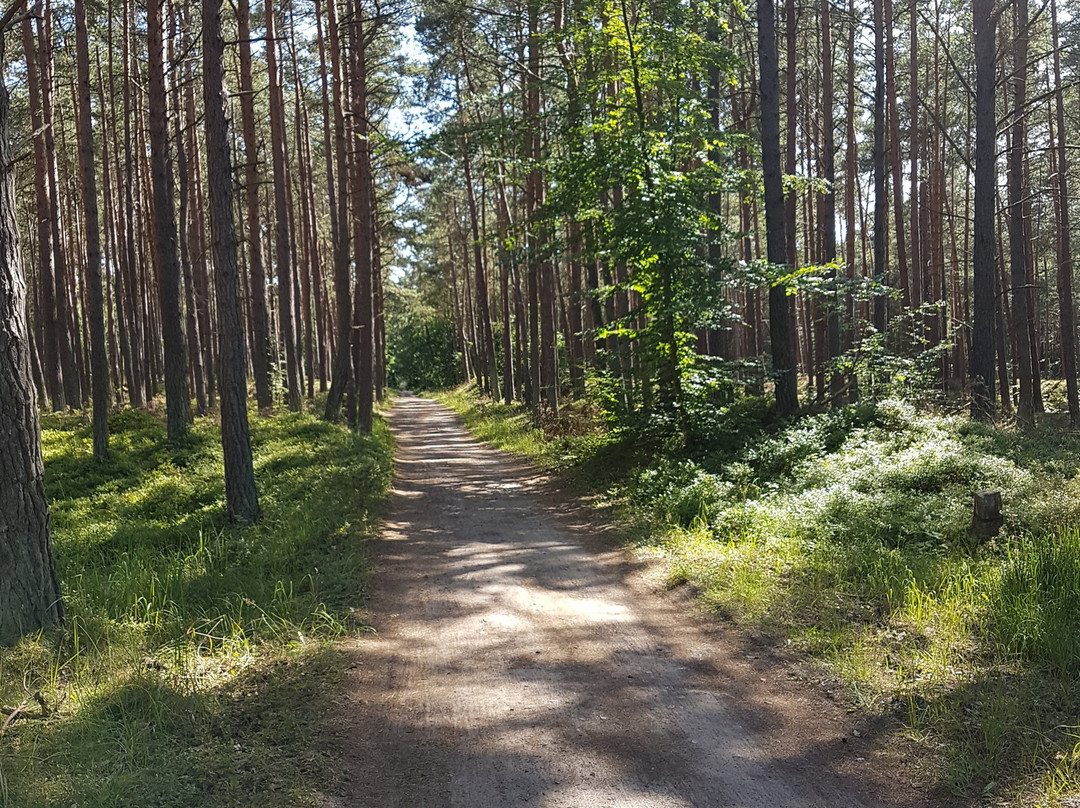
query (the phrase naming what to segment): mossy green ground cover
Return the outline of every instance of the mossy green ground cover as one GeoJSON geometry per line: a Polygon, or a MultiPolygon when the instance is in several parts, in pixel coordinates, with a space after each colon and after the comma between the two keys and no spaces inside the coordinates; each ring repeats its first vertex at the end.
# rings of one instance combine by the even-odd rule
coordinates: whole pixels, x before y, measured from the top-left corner
{"type": "Polygon", "coordinates": [[[773,421],[766,402],[748,398],[716,411],[716,419],[683,444],[650,437],[647,427],[622,431],[600,427],[593,417],[577,413],[537,429],[526,411],[478,401],[473,391],[463,388],[445,396],[479,437],[527,456],[626,506],[627,514],[648,523],[648,546],[664,557],[671,586],[691,584],[709,609],[804,655],[847,682],[853,706],[872,715],[894,716],[923,759],[913,778],[965,804],[1067,806],[1080,790],[1080,438],[1056,425],[1021,434],[1013,429],[923,412],[900,400],[808,415],[788,424],[773,421]],[[968,537],[974,491],[991,488],[1003,491],[1005,523],[999,538],[979,544],[968,537]]]}
{"type": "Polygon", "coordinates": [[[54,636],[33,637],[0,652],[0,703],[41,713],[31,694],[40,692],[52,716],[13,721],[0,739],[0,806],[24,808],[203,806],[310,806],[327,766],[316,735],[345,666],[338,640],[365,630],[360,615],[368,572],[365,544],[375,509],[390,481],[392,439],[381,420],[370,438],[306,415],[281,414],[252,420],[253,450],[264,519],[254,527],[231,527],[225,520],[219,431],[211,419],[199,419],[185,442],[168,444],[161,421],[152,414],[131,409],[111,416],[112,454],[103,464],[90,458],[90,427],[82,416],[47,415],[43,424],[47,490],[52,508],[54,545],[67,611],[66,626],[54,636]]]}

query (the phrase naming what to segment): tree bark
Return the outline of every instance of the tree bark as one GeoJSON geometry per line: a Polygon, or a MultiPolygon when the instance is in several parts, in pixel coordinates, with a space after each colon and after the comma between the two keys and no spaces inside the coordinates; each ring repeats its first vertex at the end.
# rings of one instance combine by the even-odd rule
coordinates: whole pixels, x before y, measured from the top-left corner
{"type": "Polygon", "coordinates": [[[356,277],[354,308],[355,347],[354,362],[357,403],[356,425],[365,433],[370,433],[373,427],[374,377],[373,245],[374,225],[373,188],[368,114],[367,42],[359,5],[353,7],[353,19],[350,28],[351,62],[352,69],[351,88],[354,134],[354,166],[352,191],[356,277]]]}
{"type": "Polygon", "coordinates": [[[42,98],[42,118],[46,155],[46,171],[49,189],[50,242],[48,248],[52,250],[55,279],[54,287],[56,312],[55,329],[66,405],[74,408],[82,404],[81,383],[77,367],[71,320],[71,301],[68,288],[69,274],[61,227],[60,202],[60,184],[58,174],[54,119],[54,65],[53,60],[51,6],[46,0],[43,19],[38,19],[38,60],[42,98]]]}
{"type": "MultiPolygon", "coordinates": [[[[190,252],[193,243],[198,248],[199,230],[196,225],[193,209],[199,202],[193,198],[187,145],[184,137],[185,127],[196,128],[192,109],[187,110],[190,116],[185,122],[183,111],[185,107],[181,105],[180,81],[175,81],[172,87],[174,114],[174,134],[180,197],[179,206],[179,255],[185,299],[185,316],[190,376],[195,389],[196,413],[199,417],[207,415],[206,373],[204,365],[193,271],[190,252]]],[[[180,67],[175,61],[175,43],[181,40],[179,10],[172,6],[173,34],[168,47],[169,58],[177,71],[180,67]]],[[[194,80],[193,71],[185,70],[184,78],[187,83],[194,80]]],[[[185,23],[182,42],[187,45],[189,27],[185,23]]]]}
{"type": "MultiPolygon", "coordinates": [[[[883,0],[874,0],[875,82],[873,113],[873,165],[874,185],[873,248],[874,275],[881,284],[887,283],[886,245],[887,241],[887,215],[888,207],[886,186],[885,131],[885,85],[883,0]]],[[[887,297],[879,292],[875,295],[873,315],[875,329],[881,334],[885,332],[887,320],[887,297]]]]}
{"type": "Polygon", "coordinates": [[[996,166],[995,75],[995,20],[993,16],[993,0],[972,0],[975,41],[976,82],[974,232],[973,265],[974,318],[969,364],[972,382],[972,415],[978,418],[991,418],[994,408],[994,282],[995,266],[994,245],[994,190],[996,166]]]}
{"type": "MultiPolygon", "coordinates": [[[[759,0],[757,6],[758,39],[762,128],[762,165],[765,195],[767,258],[770,264],[783,266],[789,258],[786,241],[783,185],[780,150],[779,80],[774,7],[772,0],[759,0]]],[[[797,382],[792,361],[787,288],[775,282],[770,288],[769,297],[770,332],[773,368],[775,376],[777,413],[782,417],[790,416],[798,410],[797,382]]]]}
{"type": "Polygon", "coordinates": [[[56,286],[57,281],[52,246],[52,221],[49,179],[47,173],[47,159],[38,62],[38,50],[35,44],[31,17],[25,16],[21,22],[22,39],[24,48],[33,136],[39,272],[41,288],[41,303],[39,314],[42,324],[45,366],[50,370],[44,377],[54,411],[62,410],[66,403],[62,366],[59,360],[60,353],[57,317],[56,286]]]}
{"type": "Polygon", "coordinates": [[[168,128],[163,43],[162,0],[148,0],[147,12],[149,125],[154,211],[154,244],[158,267],[165,377],[167,434],[171,440],[180,439],[186,432],[190,422],[190,406],[185,359],[186,354],[181,297],[181,274],[178,257],[171,160],[169,155],[168,128]]]}
{"type": "MultiPolygon", "coordinates": [[[[63,608],[51,550],[50,514],[45,494],[39,420],[30,371],[30,337],[26,317],[26,286],[19,250],[15,195],[14,166],[7,135],[9,96],[4,82],[0,80],[0,570],[0,643],[10,643],[24,635],[57,625],[63,618],[63,608]]],[[[0,40],[0,64],[4,45],[0,40]]],[[[2,28],[11,21],[5,18],[2,28]]]]}
{"type": "Polygon", "coordinates": [[[251,287],[251,303],[252,331],[254,346],[252,357],[257,404],[261,409],[273,406],[270,372],[270,338],[266,294],[266,274],[262,245],[259,203],[260,177],[258,147],[255,125],[249,2],[245,0],[238,0],[236,8],[240,61],[240,104],[245,154],[244,174],[247,232],[247,253],[251,287]]]}
{"type": "Polygon", "coordinates": [[[1080,425],[1080,400],[1077,387],[1075,305],[1073,295],[1073,258],[1071,242],[1071,217],[1069,207],[1067,141],[1065,126],[1064,107],[1056,0],[1050,0],[1055,91],[1055,113],[1057,129],[1057,188],[1059,205],[1057,292],[1059,301],[1062,374],[1065,379],[1070,420],[1073,427],[1080,425]]]}
{"type": "Polygon", "coordinates": [[[336,0],[326,0],[327,12],[327,30],[331,60],[331,80],[333,92],[334,142],[336,186],[332,190],[331,206],[335,208],[336,228],[332,231],[333,244],[335,300],[337,311],[338,331],[334,366],[324,414],[326,420],[335,421],[340,417],[343,398],[353,385],[351,349],[352,333],[352,294],[351,285],[350,236],[347,222],[349,193],[348,184],[348,162],[346,148],[343,52],[337,27],[336,0]]]}
{"type": "Polygon", "coordinates": [[[275,257],[277,268],[279,307],[278,314],[281,338],[284,343],[286,363],[285,381],[288,407],[293,412],[301,409],[301,387],[294,301],[294,269],[291,260],[286,142],[283,93],[278,65],[278,47],[274,4],[268,0],[265,5],[266,21],[266,54],[269,82],[269,103],[271,128],[275,221],[275,257]]]}
{"type": "Polygon", "coordinates": [[[1008,186],[1010,263],[1013,337],[1015,349],[1014,365],[1019,384],[1019,399],[1016,414],[1018,425],[1025,429],[1034,425],[1034,407],[1032,365],[1032,345],[1029,339],[1028,320],[1029,302],[1027,268],[1028,243],[1026,238],[1024,218],[1025,169],[1024,154],[1026,147],[1026,119],[1027,31],[1027,0],[1018,0],[1014,5],[1013,70],[1011,78],[1013,94],[1011,147],[1009,154],[1008,186]]]}
{"type": "Polygon", "coordinates": [[[226,506],[231,520],[250,523],[259,517],[259,506],[252,461],[247,406],[246,364],[234,217],[232,180],[233,174],[225,109],[224,58],[220,0],[203,0],[202,14],[203,32],[203,70],[206,144],[210,189],[210,213],[214,270],[219,325],[221,428],[225,473],[226,506]]]}
{"type": "Polygon", "coordinates": [[[93,453],[96,458],[102,459],[108,454],[109,367],[105,333],[102,261],[91,109],[91,97],[89,49],[85,0],[75,0],[76,56],[79,114],[81,125],[79,129],[79,150],[82,175],[83,209],[86,222],[85,230],[89,309],[87,313],[90,331],[90,357],[92,386],[92,419],[93,453]]]}

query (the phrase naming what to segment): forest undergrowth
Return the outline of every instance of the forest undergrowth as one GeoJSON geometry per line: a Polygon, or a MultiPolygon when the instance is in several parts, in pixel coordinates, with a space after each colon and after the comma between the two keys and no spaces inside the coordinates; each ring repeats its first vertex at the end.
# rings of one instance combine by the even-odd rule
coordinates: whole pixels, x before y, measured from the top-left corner
{"type": "Polygon", "coordinates": [[[893,718],[920,758],[913,777],[948,802],[983,805],[1074,806],[1080,784],[1080,435],[1053,424],[1023,434],[1011,426],[976,423],[966,417],[929,413],[897,398],[777,422],[765,399],[745,398],[721,409],[685,443],[652,436],[647,424],[613,429],[588,407],[568,410],[557,420],[536,425],[527,409],[482,401],[471,386],[442,396],[478,437],[557,471],[573,483],[621,505],[629,519],[646,524],[641,548],[663,556],[669,586],[691,585],[707,609],[820,665],[846,683],[853,710],[893,718]],[[998,538],[981,543],[969,536],[974,491],[1001,489],[1005,521],[998,538]]]}
{"type": "Polygon", "coordinates": [[[91,458],[89,420],[82,415],[47,415],[42,418],[47,491],[52,509],[54,547],[67,611],[65,628],[55,636],[29,637],[0,655],[0,703],[24,712],[0,725],[0,805],[4,808],[263,806],[314,806],[314,790],[327,772],[328,760],[313,741],[346,666],[337,640],[365,631],[360,614],[368,571],[365,546],[375,508],[390,482],[392,440],[381,420],[370,437],[307,415],[285,414],[252,418],[252,443],[264,517],[256,527],[233,527],[225,519],[219,430],[211,419],[199,419],[182,443],[168,444],[161,418],[141,410],[126,410],[110,416],[111,456],[103,463],[91,458]]]}

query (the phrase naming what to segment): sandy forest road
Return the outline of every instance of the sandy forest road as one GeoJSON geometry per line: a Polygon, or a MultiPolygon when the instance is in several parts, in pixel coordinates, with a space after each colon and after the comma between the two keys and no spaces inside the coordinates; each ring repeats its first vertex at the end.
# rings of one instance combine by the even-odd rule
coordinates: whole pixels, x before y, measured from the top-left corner
{"type": "Polygon", "coordinates": [[[867,808],[924,802],[874,762],[885,762],[884,741],[853,736],[845,711],[768,661],[734,642],[726,630],[686,611],[686,599],[666,594],[654,579],[596,537],[586,511],[558,496],[533,467],[475,441],[451,412],[435,402],[402,396],[388,416],[398,442],[397,477],[386,509],[383,536],[373,544],[376,566],[370,606],[377,637],[356,644],[356,662],[331,743],[341,774],[321,797],[327,808],[498,808],[502,806],[675,808],[684,806],[762,808],[867,808]]]}

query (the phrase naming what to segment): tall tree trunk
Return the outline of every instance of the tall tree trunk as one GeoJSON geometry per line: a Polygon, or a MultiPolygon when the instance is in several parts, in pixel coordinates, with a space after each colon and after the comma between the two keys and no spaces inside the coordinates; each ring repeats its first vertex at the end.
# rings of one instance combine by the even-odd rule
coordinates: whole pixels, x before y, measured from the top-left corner
{"type": "MultiPolygon", "coordinates": [[[[783,265],[788,259],[784,219],[783,180],[781,170],[780,148],[779,79],[774,6],[772,0],[757,0],[758,40],[762,125],[762,166],[764,182],[767,244],[767,258],[770,264],[783,265]]],[[[789,298],[783,285],[775,283],[770,287],[769,306],[773,369],[776,379],[776,409],[781,418],[790,416],[798,410],[797,384],[791,354],[789,315],[789,298]]]]}
{"type": "Polygon", "coordinates": [[[129,0],[124,0],[123,11],[123,69],[122,84],[123,106],[123,159],[124,172],[122,182],[124,189],[123,222],[124,258],[122,264],[127,273],[124,279],[127,319],[131,325],[132,387],[129,393],[133,406],[142,406],[149,400],[146,343],[145,333],[148,328],[141,303],[142,287],[138,282],[138,260],[135,247],[137,222],[134,195],[137,178],[137,166],[134,156],[134,146],[132,134],[132,122],[134,107],[131,97],[132,79],[131,56],[131,17],[129,0]]]}
{"type": "Polygon", "coordinates": [[[244,329],[242,319],[232,185],[232,169],[225,109],[224,58],[220,0],[204,0],[202,11],[203,33],[203,80],[207,161],[211,186],[209,195],[213,258],[217,296],[219,346],[221,361],[221,382],[220,386],[222,441],[225,471],[226,504],[231,521],[252,522],[258,518],[259,506],[253,468],[247,408],[246,361],[244,354],[244,329]]]}
{"type": "Polygon", "coordinates": [[[52,38],[52,12],[50,3],[46,0],[43,19],[38,19],[38,60],[41,81],[43,122],[46,154],[46,168],[49,190],[50,239],[55,277],[56,335],[66,405],[77,408],[82,402],[81,381],[76,364],[74,334],[71,324],[71,311],[72,301],[68,287],[69,273],[61,226],[60,203],[60,184],[58,174],[54,119],[54,72],[52,38]]]}
{"type": "MultiPolygon", "coordinates": [[[[490,309],[486,269],[479,223],[480,217],[477,206],[468,133],[462,133],[461,148],[463,175],[470,228],[472,237],[473,260],[475,275],[476,315],[478,330],[478,352],[481,358],[480,366],[484,390],[493,398],[497,397],[499,390],[496,357],[490,309]]],[[[463,69],[468,77],[467,55],[463,46],[462,51],[463,69]]],[[[462,94],[459,77],[455,77],[457,94],[461,105],[462,94]]],[[[470,82],[470,95],[475,94],[470,82]]]]}
{"type": "Polygon", "coordinates": [[[922,250],[922,223],[920,207],[919,156],[920,143],[919,122],[920,91],[918,78],[919,74],[919,50],[918,5],[912,2],[910,9],[909,109],[909,140],[910,186],[909,194],[911,241],[911,282],[912,288],[911,305],[918,307],[930,297],[923,281],[926,258],[922,250]]]}
{"type": "MultiPolygon", "coordinates": [[[[886,88],[889,140],[889,162],[892,167],[892,188],[894,217],[896,236],[896,252],[903,306],[910,306],[912,302],[911,286],[911,274],[909,270],[907,248],[905,241],[902,176],[902,163],[900,155],[900,129],[897,96],[895,45],[895,17],[893,0],[885,0],[886,38],[886,88]]],[[[828,105],[830,97],[823,89],[822,99],[828,105]]],[[[911,13],[914,18],[917,14],[913,5],[911,13]]]]}
{"type": "MultiPolygon", "coordinates": [[[[855,56],[856,40],[856,30],[859,25],[856,0],[850,0],[849,11],[850,18],[847,33],[847,79],[845,153],[845,260],[848,280],[853,286],[855,279],[862,274],[857,268],[856,239],[857,211],[856,206],[856,188],[858,180],[858,143],[856,137],[856,60],[855,56]]],[[[856,316],[858,307],[853,294],[847,293],[847,325],[843,341],[845,349],[850,350],[854,345],[857,332],[856,316]]],[[[855,401],[858,395],[857,376],[852,374],[849,381],[849,401],[855,401]]]]}
{"type": "Polygon", "coordinates": [[[85,0],[75,0],[76,58],[80,125],[79,132],[79,149],[82,174],[83,208],[86,221],[85,234],[87,257],[87,267],[90,339],[92,390],[93,455],[97,458],[104,458],[108,451],[109,367],[105,331],[102,261],[91,109],[91,94],[88,35],[85,0]]]}
{"type": "Polygon", "coordinates": [[[350,229],[347,224],[349,191],[344,114],[344,75],[341,43],[337,25],[336,0],[326,0],[327,12],[327,30],[331,60],[331,79],[333,91],[334,152],[336,156],[334,196],[330,206],[335,207],[337,226],[333,233],[334,281],[338,328],[336,355],[324,416],[327,420],[335,421],[340,417],[342,402],[353,384],[351,349],[352,333],[352,304],[350,246],[350,229]]]}
{"type": "Polygon", "coordinates": [[[275,257],[277,268],[279,307],[278,315],[281,338],[284,343],[286,364],[285,373],[287,403],[290,411],[299,411],[301,407],[301,386],[294,300],[295,277],[291,257],[289,215],[286,140],[283,93],[279,68],[275,12],[272,1],[265,2],[266,22],[266,54],[269,82],[269,103],[271,130],[275,220],[275,257]]]}
{"type": "Polygon", "coordinates": [[[973,266],[974,317],[969,365],[972,382],[972,413],[974,417],[987,418],[992,416],[994,408],[994,283],[995,266],[994,245],[994,192],[996,165],[995,77],[995,20],[993,16],[993,0],[972,0],[975,39],[976,79],[974,233],[973,266]]]}
{"type": "MultiPolygon", "coordinates": [[[[539,373],[539,398],[544,408],[552,413],[558,412],[558,381],[557,377],[555,283],[552,261],[548,253],[548,229],[545,223],[534,218],[530,226],[536,243],[530,246],[530,272],[535,274],[539,345],[536,362],[539,373]]],[[[540,30],[540,6],[534,0],[528,4],[528,53],[527,116],[531,123],[528,138],[528,154],[538,167],[542,156],[542,148],[540,116],[541,104],[543,35],[540,30]]],[[[543,206],[545,194],[544,179],[539,168],[533,168],[528,175],[531,202],[530,216],[535,217],[538,210],[543,206]]]]}
{"type": "Polygon", "coordinates": [[[149,126],[154,210],[154,243],[158,268],[162,334],[164,346],[164,364],[167,432],[170,439],[177,440],[186,433],[190,420],[190,407],[185,358],[186,354],[181,297],[181,274],[178,257],[172,171],[168,139],[168,118],[164,66],[162,0],[148,0],[147,10],[149,126]]]}
{"type": "Polygon", "coordinates": [[[49,179],[47,175],[47,156],[38,65],[38,50],[35,44],[31,18],[24,15],[21,26],[26,65],[34,152],[35,182],[39,272],[41,288],[41,304],[39,315],[43,327],[44,363],[49,370],[45,378],[53,409],[58,411],[63,409],[66,403],[62,366],[59,360],[60,351],[58,327],[56,275],[52,245],[52,217],[49,179]]]}
{"type": "MultiPolygon", "coordinates": [[[[795,0],[786,0],[784,13],[786,54],[785,65],[785,127],[784,172],[788,175],[797,175],[797,79],[798,69],[797,46],[797,8],[795,0]]],[[[785,261],[794,271],[798,265],[798,193],[794,192],[784,194],[785,261]]],[[[808,356],[802,356],[803,349],[798,322],[801,296],[797,294],[788,305],[791,360],[797,388],[801,369],[810,372],[811,363],[808,356]]]]}
{"type": "MultiPolygon", "coordinates": [[[[4,82],[0,80],[0,555],[4,575],[0,579],[0,643],[11,643],[21,636],[54,626],[63,620],[63,608],[51,550],[50,516],[46,498],[38,410],[34,395],[30,367],[30,337],[26,317],[26,285],[19,251],[15,196],[14,165],[7,134],[9,96],[4,82]]],[[[0,21],[0,31],[7,31],[15,6],[0,21]]],[[[0,64],[4,45],[0,39],[0,64]]]]}
{"type": "Polygon", "coordinates": [[[1029,338],[1028,319],[1030,297],[1028,289],[1027,261],[1028,243],[1026,237],[1024,215],[1026,130],[1026,97],[1028,34],[1027,29],[1028,17],[1027,0],[1018,0],[1014,3],[1013,72],[1011,79],[1013,87],[1012,129],[1008,176],[1010,264],[1012,303],[1012,325],[1015,350],[1014,365],[1019,384],[1019,400],[1016,413],[1018,425],[1025,429],[1034,425],[1034,406],[1032,360],[1032,345],[1029,338]]]}
{"type": "Polygon", "coordinates": [[[1073,258],[1071,242],[1071,217],[1069,207],[1067,141],[1065,126],[1063,92],[1056,0],[1050,0],[1050,10],[1054,67],[1055,111],[1057,130],[1057,187],[1059,206],[1057,289],[1059,301],[1062,373],[1065,379],[1070,420],[1073,427],[1080,425],[1080,399],[1078,395],[1076,356],[1076,330],[1073,291],[1073,258]]]}
{"type": "MultiPolygon", "coordinates": [[[[828,185],[825,193],[821,196],[819,222],[822,234],[822,261],[827,264],[835,261],[837,256],[835,173],[835,126],[833,100],[834,78],[831,20],[831,0],[821,0],[822,60],[822,89],[823,117],[822,174],[828,185]]],[[[839,292],[833,292],[830,300],[823,301],[827,309],[827,355],[829,360],[830,400],[833,407],[842,406],[843,382],[841,375],[832,364],[839,358],[841,350],[839,292]]],[[[835,270],[832,275],[835,281],[835,270]]]]}
{"type": "MultiPolygon", "coordinates": [[[[192,203],[198,206],[198,200],[193,198],[188,155],[188,145],[185,141],[185,128],[191,133],[193,142],[195,123],[193,114],[184,120],[185,105],[181,103],[180,81],[174,81],[172,88],[174,114],[174,134],[180,197],[179,206],[179,257],[185,297],[186,329],[190,376],[195,389],[196,411],[197,416],[206,416],[208,409],[205,370],[191,257],[191,247],[193,243],[198,247],[199,230],[196,226],[192,203]]],[[[175,43],[188,44],[190,26],[185,22],[181,34],[180,11],[174,5],[172,9],[173,33],[168,46],[169,59],[175,70],[180,70],[175,58],[175,43]]],[[[183,76],[185,84],[194,80],[193,71],[186,69],[183,76]]]]}
{"type": "Polygon", "coordinates": [[[354,132],[354,162],[352,195],[354,224],[354,243],[357,283],[355,288],[354,311],[355,340],[354,369],[356,380],[357,413],[356,424],[363,432],[369,433],[373,427],[374,377],[373,245],[374,227],[373,182],[369,133],[368,104],[367,45],[361,10],[358,4],[354,8],[350,29],[351,63],[352,68],[351,89],[354,132]]]}
{"type": "MultiPolygon", "coordinates": [[[[886,246],[887,242],[887,213],[888,207],[886,186],[885,143],[885,84],[883,0],[874,0],[875,82],[873,117],[874,231],[874,276],[883,284],[887,282],[886,246]]],[[[879,292],[874,299],[874,328],[881,334],[885,333],[887,317],[887,297],[879,292]]]]}
{"type": "Polygon", "coordinates": [[[251,302],[252,332],[254,347],[251,358],[253,367],[257,405],[261,408],[270,408],[273,403],[270,369],[270,335],[266,295],[266,273],[262,245],[259,203],[260,177],[258,147],[255,123],[251,44],[249,0],[237,0],[236,13],[238,31],[240,62],[240,106],[245,152],[244,176],[247,232],[247,253],[251,287],[251,302]]]}

